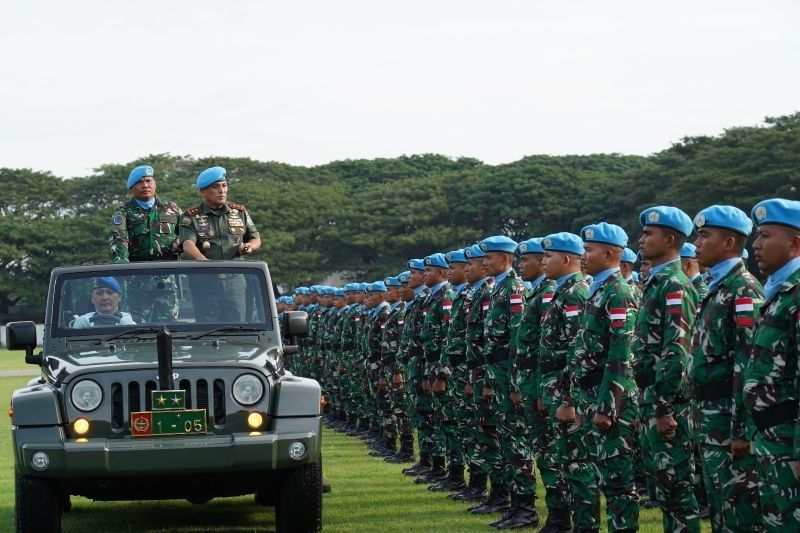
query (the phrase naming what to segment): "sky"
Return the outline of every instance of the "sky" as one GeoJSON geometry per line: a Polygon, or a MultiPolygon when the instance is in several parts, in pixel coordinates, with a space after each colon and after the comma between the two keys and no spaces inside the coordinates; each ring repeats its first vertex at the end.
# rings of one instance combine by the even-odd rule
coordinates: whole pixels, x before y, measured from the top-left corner
{"type": "Polygon", "coordinates": [[[491,164],[508,163],[531,154],[655,153],[686,136],[721,134],[727,127],[759,125],[765,116],[787,115],[800,110],[800,3],[795,0],[747,1],[527,1],[415,0],[391,1],[310,0],[301,2],[174,0],[0,1],[0,167],[30,168],[65,177],[85,175],[105,163],[126,163],[150,154],[241,156],[308,166],[339,160],[427,153],[474,157],[491,164]]]}

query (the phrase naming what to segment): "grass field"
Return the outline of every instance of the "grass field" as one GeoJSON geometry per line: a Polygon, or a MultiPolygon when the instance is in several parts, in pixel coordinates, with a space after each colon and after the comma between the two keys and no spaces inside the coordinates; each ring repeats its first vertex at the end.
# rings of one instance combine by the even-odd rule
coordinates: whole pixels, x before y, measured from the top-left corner
{"type": "Polygon", "coordinates": [[[0,371],[7,370],[28,370],[35,373],[39,368],[33,365],[29,365],[24,362],[25,355],[25,351],[12,351],[5,349],[0,349],[0,371]]]}
{"type": "MultiPolygon", "coordinates": [[[[466,512],[467,505],[453,502],[440,493],[431,493],[400,472],[401,468],[367,456],[365,447],[359,440],[326,431],[323,438],[323,451],[326,479],[333,485],[333,492],[324,496],[324,529],[331,532],[370,531],[490,531],[486,524],[498,517],[473,517],[466,512]]],[[[154,502],[94,502],[81,498],[73,498],[73,510],[64,517],[63,526],[65,532],[90,531],[177,531],[184,532],[207,531],[244,532],[275,530],[273,509],[256,506],[250,497],[211,500],[207,505],[198,506],[182,501],[154,502]]],[[[11,450],[9,418],[5,415],[0,418],[0,525],[0,531],[13,531],[13,460],[11,450]]],[[[661,531],[660,511],[642,509],[641,532],[661,531]]],[[[12,391],[26,383],[28,378],[0,378],[0,395],[6,407],[12,391]]],[[[540,494],[537,504],[544,517],[544,501],[540,494]]],[[[704,522],[704,531],[710,529],[704,522]]]]}

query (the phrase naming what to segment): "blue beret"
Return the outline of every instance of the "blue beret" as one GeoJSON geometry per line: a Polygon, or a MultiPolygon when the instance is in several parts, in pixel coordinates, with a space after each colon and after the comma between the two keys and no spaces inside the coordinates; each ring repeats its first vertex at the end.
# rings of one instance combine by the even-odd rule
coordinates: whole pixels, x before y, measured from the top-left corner
{"type": "Polygon", "coordinates": [[[752,219],[757,226],[765,224],[777,224],[791,227],[795,229],[800,229],[800,201],[796,201],[777,198],[761,201],[753,207],[751,214],[752,219]]]}
{"type": "Polygon", "coordinates": [[[694,225],[696,228],[707,227],[715,227],[735,231],[746,236],[750,234],[752,230],[753,224],[749,217],[741,210],[733,206],[721,205],[713,205],[699,212],[694,219],[694,225]]]}
{"type": "Polygon", "coordinates": [[[309,292],[315,294],[316,294],[319,292],[320,286],[318,285],[313,285],[309,287],[309,292]]]}
{"type": "Polygon", "coordinates": [[[386,292],[387,288],[383,281],[377,281],[368,285],[368,291],[371,292],[386,292]]]}
{"type": "Polygon", "coordinates": [[[345,290],[342,288],[336,288],[334,291],[334,296],[340,297],[344,297],[345,295],[345,290]]]}
{"type": "Polygon", "coordinates": [[[387,287],[392,286],[398,287],[401,286],[401,282],[398,278],[389,276],[384,279],[384,283],[387,287]]]}
{"type": "Polygon", "coordinates": [[[360,282],[359,284],[358,282],[359,289],[357,290],[364,292],[366,292],[368,289],[370,284],[369,284],[365,282],[360,282]]]}
{"type": "Polygon", "coordinates": [[[442,268],[448,268],[448,264],[444,254],[440,253],[435,253],[425,257],[424,262],[425,266],[430,266],[442,268]]]}
{"type": "Polygon", "coordinates": [[[412,270],[420,270],[424,271],[425,269],[425,264],[423,259],[410,259],[407,264],[409,269],[412,270]]]}
{"type": "Polygon", "coordinates": [[[696,246],[691,243],[685,243],[682,247],[680,253],[680,258],[696,259],[696,246]]]}
{"type": "Polygon", "coordinates": [[[485,252],[502,252],[511,254],[515,253],[517,247],[517,243],[509,237],[501,235],[494,236],[483,239],[480,243],[480,248],[485,252]]]}
{"type": "Polygon", "coordinates": [[[585,243],[601,243],[616,246],[624,249],[628,241],[628,237],[625,231],[620,227],[616,225],[603,222],[598,223],[585,226],[581,231],[581,237],[585,243]]]}
{"type": "Polygon", "coordinates": [[[749,258],[749,253],[747,249],[745,248],[743,249],[742,258],[745,259],[745,260],[749,258]]]}
{"type": "Polygon", "coordinates": [[[222,167],[212,167],[200,173],[197,179],[196,186],[197,189],[204,189],[220,181],[226,181],[226,170],[222,167]]]}
{"type": "Polygon", "coordinates": [[[483,257],[484,257],[484,253],[479,244],[476,244],[464,249],[467,260],[473,259],[477,259],[483,257]]]}
{"type": "Polygon", "coordinates": [[[307,296],[308,296],[312,293],[311,292],[310,288],[306,287],[301,287],[301,294],[307,296]]]}
{"type": "Polygon", "coordinates": [[[542,246],[545,251],[551,251],[574,254],[575,255],[582,255],[584,251],[583,242],[579,236],[568,232],[560,232],[558,233],[549,235],[542,240],[542,246]]]}
{"type": "Polygon", "coordinates": [[[349,283],[345,285],[343,290],[347,292],[356,292],[360,290],[359,288],[359,284],[357,283],[349,283]]]}
{"type": "Polygon", "coordinates": [[[467,259],[462,248],[448,252],[445,256],[446,260],[448,264],[453,263],[466,263],[467,259]]]}
{"type": "Polygon", "coordinates": [[[638,250],[636,253],[637,258],[639,261],[643,261],[644,259],[644,258],[643,254],[641,250],[638,250]]]}
{"type": "Polygon", "coordinates": [[[396,276],[398,280],[401,284],[404,283],[408,283],[409,281],[410,275],[410,271],[404,271],[396,276]]]}
{"type": "Polygon", "coordinates": [[[640,276],[639,272],[633,271],[631,274],[634,282],[639,282],[640,280],[640,276]]]}
{"type": "Polygon", "coordinates": [[[127,182],[128,189],[130,189],[145,177],[154,177],[154,170],[152,166],[146,165],[140,165],[133,169],[129,175],[127,182]]]}
{"type": "Polygon", "coordinates": [[[111,277],[98,277],[93,280],[92,289],[105,288],[109,289],[121,295],[122,291],[120,284],[115,278],[111,277]]]}
{"type": "Polygon", "coordinates": [[[518,255],[531,254],[543,254],[544,250],[541,244],[543,238],[532,238],[521,242],[518,246],[516,252],[518,255]]]}
{"type": "Polygon", "coordinates": [[[335,288],[333,287],[327,286],[322,289],[322,293],[326,295],[331,296],[335,294],[335,288]]]}
{"type": "Polygon", "coordinates": [[[637,254],[630,249],[626,247],[624,248],[621,260],[623,262],[630,263],[632,264],[636,262],[637,258],[637,254]]]}
{"type": "Polygon", "coordinates": [[[675,207],[669,206],[656,206],[643,210],[640,215],[640,222],[642,227],[651,226],[657,226],[666,227],[677,231],[688,237],[691,234],[693,227],[692,221],[685,212],[675,207]]]}
{"type": "Polygon", "coordinates": [[[294,303],[294,297],[292,296],[285,296],[287,304],[291,304],[290,305],[294,303]]]}

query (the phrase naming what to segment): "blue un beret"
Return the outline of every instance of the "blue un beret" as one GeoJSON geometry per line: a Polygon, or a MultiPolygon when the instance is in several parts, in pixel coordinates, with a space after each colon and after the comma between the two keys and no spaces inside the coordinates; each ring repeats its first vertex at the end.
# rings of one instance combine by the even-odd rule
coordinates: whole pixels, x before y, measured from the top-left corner
{"type": "Polygon", "coordinates": [[[425,270],[425,266],[424,261],[423,259],[410,259],[407,264],[409,269],[412,270],[419,270],[423,271],[425,270]]]}
{"type": "Polygon", "coordinates": [[[509,237],[501,235],[494,236],[483,239],[480,243],[480,248],[485,252],[502,252],[511,254],[515,253],[517,247],[517,243],[509,237]]]}
{"type": "Polygon", "coordinates": [[[786,199],[775,198],[761,201],[753,207],[751,214],[752,219],[757,226],[768,224],[775,224],[787,226],[800,230],[800,202],[786,199]]]}
{"type": "Polygon", "coordinates": [[[152,166],[146,165],[140,165],[133,169],[129,175],[127,182],[128,189],[130,189],[145,177],[154,177],[154,170],[152,166]]]}
{"type": "Polygon", "coordinates": [[[696,246],[691,243],[685,243],[682,247],[680,253],[680,258],[696,259],[696,246]]]}
{"type": "Polygon", "coordinates": [[[633,281],[638,283],[640,280],[640,276],[639,272],[633,271],[631,273],[633,281]]]}
{"type": "Polygon", "coordinates": [[[543,238],[532,238],[521,242],[518,246],[516,252],[518,255],[531,254],[543,254],[544,250],[541,244],[543,238]]]}
{"type": "Polygon", "coordinates": [[[364,292],[368,291],[369,285],[371,284],[364,282],[360,282],[359,284],[358,282],[359,289],[357,290],[364,292]]]}
{"type": "Polygon", "coordinates": [[[384,283],[387,287],[392,286],[397,287],[401,286],[401,282],[398,278],[389,276],[384,279],[384,283]]]}
{"type": "Polygon", "coordinates": [[[337,290],[333,287],[327,286],[323,288],[323,294],[327,295],[328,296],[332,296],[335,294],[335,290],[337,290]]]}
{"type": "Polygon", "coordinates": [[[404,283],[408,283],[409,281],[410,275],[410,271],[404,271],[396,276],[396,277],[401,284],[404,283]]]}
{"type": "Polygon", "coordinates": [[[371,292],[387,292],[387,288],[383,281],[377,281],[368,285],[368,291],[371,292]]]}
{"type": "Polygon", "coordinates": [[[714,205],[700,211],[695,217],[694,222],[694,226],[698,228],[705,227],[715,227],[735,231],[746,236],[750,234],[752,230],[753,224],[749,217],[741,210],[733,206],[721,205],[714,205]]]}
{"type": "Polygon", "coordinates": [[[296,287],[293,291],[294,294],[303,294],[302,290],[306,288],[305,287],[299,286],[300,287],[296,287]]]}
{"type": "Polygon", "coordinates": [[[649,226],[657,226],[666,227],[677,231],[688,237],[691,234],[693,227],[692,221],[686,213],[676,207],[668,206],[656,206],[643,210],[640,215],[640,222],[642,227],[649,226]]]}
{"type": "Polygon", "coordinates": [[[425,266],[430,266],[442,268],[448,268],[448,264],[444,254],[440,253],[435,253],[425,257],[424,262],[425,266]]]}
{"type": "Polygon", "coordinates": [[[344,291],[349,292],[356,292],[360,290],[359,288],[359,284],[357,283],[349,283],[344,286],[344,291]]]}
{"type": "Polygon", "coordinates": [[[463,249],[459,249],[448,252],[445,257],[448,264],[453,263],[466,263],[467,259],[463,249]]]}
{"type": "Polygon", "coordinates": [[[340,297],[344,297],[345,295],[345,290],[342,288],[336,288],[334,291],[334,296],[340,297]]]}
{"type": "Polygon", "coordinates": [[[92,289],[105,288],[109,289],[121,295],[122,291],[120,284],[115,278],[111,277],[98,277],[93,280],[92,289]]]}
{"type": "Polygon", "coordinates": [[[222,167],[212,167],[200,173],[197,179],[196,186],[197,189],[204,189],[220,181],[226,181],[226,170],[222,167]]]}
{"type": "Polygon", "coordinates": [[[624,248],[621,260],[623,262],[630,263],[632,264],[636,262],[637,258],[637,254],[630,249],[626,247],[624,248]]]}
{"type": "Polygon", "coordinates": [[[484,257],[484,253],[479,244],[476,244],[469,247],[465,248],[465,257],[469,260],[474,259],[478,259],[484,257]]]}
{"type": "Polygon", "coordinates": [[[545,251],[551,251],[574,254],[575,255],[582,255],[584,251],[583,242],[579,236],[568,232],[560,232],[558,233],[549,235],[542,240],[542,246],[545,251]]]}
{"type": "Polygon", "coordinates": [[[616,225],[603,222],[598,223],[585,226],[581,231],[581,238],[587,243],[592,242],[613,245],[624,249],[628,241],[628,237],[625,231],[620,227],[616,225]]]}

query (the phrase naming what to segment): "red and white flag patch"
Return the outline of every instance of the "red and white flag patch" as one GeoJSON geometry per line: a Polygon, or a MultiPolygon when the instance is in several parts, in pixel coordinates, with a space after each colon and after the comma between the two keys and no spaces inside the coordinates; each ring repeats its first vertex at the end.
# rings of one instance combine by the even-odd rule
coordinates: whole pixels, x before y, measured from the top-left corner
{"type": "Polygon", "coordinates": [[[404,323],[404,318],[398,318],[397,321],[398,325],[403,325],[404,323]]]}
{"type": "Polygon", "coordinates": [[[627,315],[627,308],[612,308],[609,314],[609,318],[611,322],[612,327],[619,327],[624,326],[627,315]]]}
{"type": "Polygon", "coordinates": [[[442,306],[445,311],[448,311],[452,309],[453,302],[449,299],[444,299],[446,300],[443,300],[442,306]]]}
{"type": "Polygon", "coordinates": [[[570,305],[572,306],[565,306],[564,310],[565,312],[565,316],[568,317],[574,317],[579,315],[580,311],[580,310],[579,306],[575,305],[570,305]]]}
{"type": "Polygon", "coordinates": [[[550,292],[548,293],[544,293],[542,296],[542,302],[545,303],[550,303],[554,297],[554,293],[550,292]]]}
{"type": "Polygon", "coordinates": [[[675,315],[680,315],[682,312],[681,306],[683,295],[682,291],[672,293],[668,293],[666,297],[667,313],[675,315]]]}
{"type": "Polygon", "coordinates": [[[483,301],[482,304],[482,309],[484,312],[489,310],[490,305],[488,301],[483,301]]]}
{"type": "Polygon", "coordinates": [[[753,299],[749,297],[744,297],[740,298],[735,298],[735,307],[737,313],[744,312],[751,312],[754,310],[753,299]]]}
{"type": "Polygon", "coordinates": [[[510,309],[511,307],[511,312],[516,313],[520,313],[523,309],[523,299],[521,294],[513,294],[509,296],[510,309]]]}

